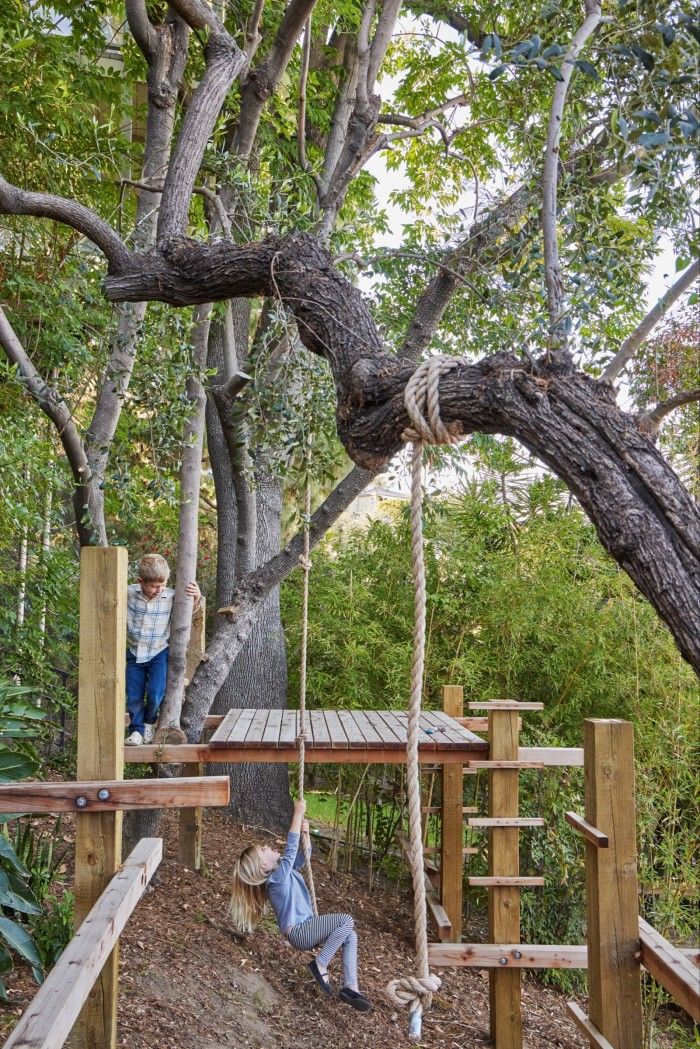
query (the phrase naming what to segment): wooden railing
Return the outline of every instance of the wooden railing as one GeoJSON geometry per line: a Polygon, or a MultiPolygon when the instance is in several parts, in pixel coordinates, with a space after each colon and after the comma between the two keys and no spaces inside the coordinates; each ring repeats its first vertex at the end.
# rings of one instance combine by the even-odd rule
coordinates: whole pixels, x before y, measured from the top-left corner
{"type": "Polygon", "coordinates": [[[162,839],[145,838],[140,841],[89,912],[5,1043],[4,1049],[60,1049],[68,1037],[92,989],[128,920],[162,858],[162,839]]]}

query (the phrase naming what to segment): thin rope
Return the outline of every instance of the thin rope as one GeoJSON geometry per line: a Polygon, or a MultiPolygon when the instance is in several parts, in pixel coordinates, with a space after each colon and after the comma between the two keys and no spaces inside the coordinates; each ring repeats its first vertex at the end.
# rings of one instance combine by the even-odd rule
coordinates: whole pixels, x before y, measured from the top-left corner
{"type": "MultiPolygon", "coordinates": [[[[301,638],[300,671],[299,729],[297,738],[298,756],[298,794],[300,799],[304,800],[305,778],[305,745],[307,736],[306,705],[307,655],[308,641],[308,612],[310,560],[310,539],[311,489],[310,482],[307,478],[306,490],[303,552],[299,559],[303,574],[302,599],[302,627],[301,638]]],[[[314,914],[318,916],[318,911],[313,873],[311,862],[311,846],[309,837],[306,833],[303,837],[303,846],[306,863],[307,881],[314,914]]]]}
{"type": "Polygon", "coordinates": [[[421,817],[420,774],[418,755],[419,724],[421,711],[425,657],[426,627],[426,581],[422,516],[423,450],[425,444],[454,443],[464,435],[458,425],[446,426],[441,420],[439,406],[439,378],[464,362],[460,359],[436,356],[417,368],[407,384],[403,401],[412,424],[402,435],[404,440],[412,442],[411,500],[412,566],[414,589],[413,649],[406,754],[409,825],[409,856],[413,881],[415,940],[415,975],[393,980],[387,985],[386,992],[391,1001],[401,1007],[408,1005],[412,1014],[411,1037],[420,1037],[420,1020],[423,1010],[430,1006],[433,995],[441,985],[440,977],[430,973],[428,956],[427,915],[421,817]]]}

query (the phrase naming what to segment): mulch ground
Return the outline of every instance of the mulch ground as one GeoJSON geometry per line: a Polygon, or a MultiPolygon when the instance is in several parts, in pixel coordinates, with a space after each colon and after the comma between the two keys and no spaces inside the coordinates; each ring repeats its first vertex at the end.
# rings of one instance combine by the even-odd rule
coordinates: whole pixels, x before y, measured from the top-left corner
{"type": "MultiPolygon", "coordinates": [[[[412,907],[407,887],[381,883],[368,892],[366,877],[333,870],[317,855],[314,868],[317,893],[323,911],[348,911],[354,915],[359,936],[361,989],[375,1002],[372,1015],[358,1014],[338,1000],[325,998],[306,970],[307,955],[294,951],[278,933],[273,919],[265,919],[254,935],[240,936],[230,928],[226,916],[230,875],[235,855],[248,842],[261,840],[261,834],[245,830],[222,814],[209,810],[205,816],[203,872],[193,874],[176,861],[177,817],[170,812],[164,820],[165,854],[155,883],[140,902],[122,935],[118,1043],[124,1049],[226,1049],[232,1047],[303,1049],[408,1046],[407,1017],[384,1000],[382,991],[389,978],[412,972],[412,907]]],[[[470,969],[442,969],[443,984],[424,1020],[422,1046],[444,1049],[470,1049],[489,1045],[488,973],[470,969]]],[[[524,1049],[585,1049],[587,1044],[565,1013],[565,996],[523,975],[524,1049]]],[[[6,1035],[36,990],[26,971],[18,970],[9,980],[10,1007],[4,1008],[0,1031],[6,1035]]],[[[330,974],[338,981],[338,964],[335,960],[330,974]]]]}

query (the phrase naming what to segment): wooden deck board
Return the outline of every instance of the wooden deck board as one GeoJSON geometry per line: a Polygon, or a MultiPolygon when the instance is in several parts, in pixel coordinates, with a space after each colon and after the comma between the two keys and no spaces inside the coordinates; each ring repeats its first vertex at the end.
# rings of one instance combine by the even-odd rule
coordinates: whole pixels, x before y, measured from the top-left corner
{"type": "Polygon", "coordinates": [[[281,748],[294,746],[297,736],[297,718],[298,712],[295,710],[284,710],[278,742],[278,747],[281,748]]]}
{"type": "Polygon", "coordinates": [[[269,712],[268,719],[262,737],[262,746],[267,746],[278,747],[283,710],[279,709],[274,709],[269,712]]]}
{"type": "Polygon", "coordinates": [[[365,740],[365,744],[368,749],[381,749],[383,745],[381,737],[365,711],[354,711],[355,719],[363,734],[365,740]]]}
{"type": "Polygon", "coordinates": [[[347,738],[349,747],[357,749],[357,748],[366,749],[366,743],[363,732],[357,722],[354,711],[338,711],[338,715],[339,719],[347,738]]]}

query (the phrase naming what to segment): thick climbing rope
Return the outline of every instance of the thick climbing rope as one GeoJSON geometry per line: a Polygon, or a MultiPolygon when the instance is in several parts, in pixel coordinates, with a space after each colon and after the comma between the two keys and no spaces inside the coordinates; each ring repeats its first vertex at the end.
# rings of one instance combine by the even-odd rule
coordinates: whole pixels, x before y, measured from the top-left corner
{"type": "Polygon", "coordinates": [[[417,368],[406,386],[404,401],[412,426],[402,434],[404,440],[412,443],[411,521],[414,602],[413,652],[408,720],[406,757],[409,824],[409,857],[411,866],[414,900],[415,952],[415,975],[392,980],[385,991],[391,1001],[401,1007],[409,1006],[411,1014],[410,1038],[420,1038],[422,1012],[430,1006],[433,995],[440,987],[441,979],[430,972],[428,955],[427,916],[421,818],[420,773],[418,754],[418,735],[422,700],[426,631],[426,579],[424,559],[422,513],[423,445],[453,443],[464,435],[458,426],[446,426],[440,417],[439,402],[439,381],[441,376],[463,363],[461,358],[435,356],[417,368]]]}
{"type": "MultiPolygon", "coordinates": [[[[311,566],[310,555],[310,537],[311,493],[310,480],[306,486],[303,554],[298,558],[303,574],[302,599],[302,620],[300,666],[300,690],[298,734],[296,740],[298,751],[298,795],[300,800],[304,800],[305,782],[305,746],[307,735],[306,708],[306,688],[307,666],[309,575],[311,566]]],[[[302,839],[306,865],[306,877],[313,908],[314,915],[318,915],[318,911],[313,873],[311,862],[311,847],[309,837],[306,833],[302,839]]]]}

